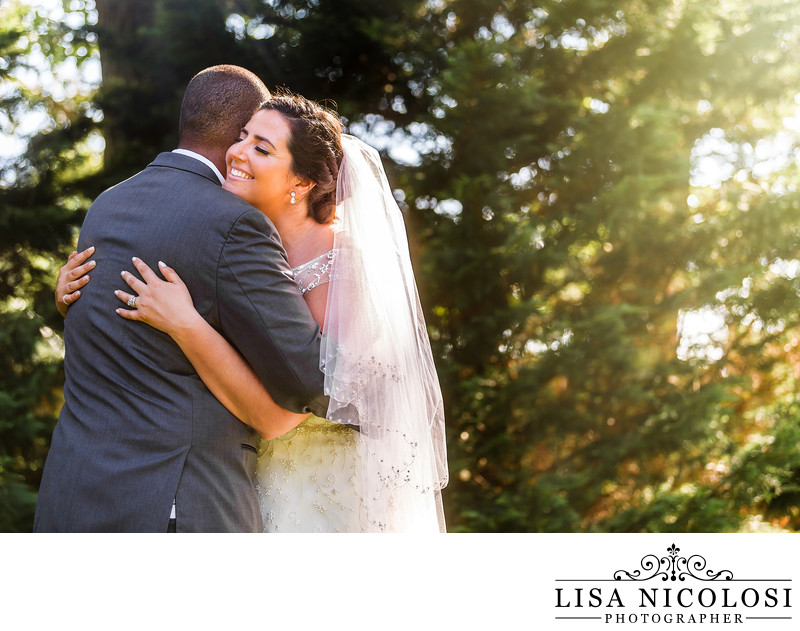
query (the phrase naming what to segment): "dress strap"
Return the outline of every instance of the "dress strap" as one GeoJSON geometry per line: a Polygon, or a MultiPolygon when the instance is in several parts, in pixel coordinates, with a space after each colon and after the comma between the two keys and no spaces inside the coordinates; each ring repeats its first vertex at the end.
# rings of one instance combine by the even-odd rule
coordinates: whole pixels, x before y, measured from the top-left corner
{"type": "Polygon", "coordinates": [[[329,282],[336,252],[333,249],[305,263],[293,268],[294,279],[298,287],[303,295],[315,288],[329,282]]]}

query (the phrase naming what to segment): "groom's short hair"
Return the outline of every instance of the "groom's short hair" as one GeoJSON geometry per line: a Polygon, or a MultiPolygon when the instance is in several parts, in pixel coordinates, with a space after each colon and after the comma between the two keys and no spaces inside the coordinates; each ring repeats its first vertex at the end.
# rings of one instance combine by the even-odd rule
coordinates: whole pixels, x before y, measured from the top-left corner
{"type": "Polygon", "coordinates": [[[181,107],[179,127],[179,146],[200,146],[209,148],[226,150],[239,136],[241,130],[261,103],[270,98],[269,90],[255,74],[244,68],[233,65],[217,65],[205,69],[196,74],[187,85],[181,107]]]}

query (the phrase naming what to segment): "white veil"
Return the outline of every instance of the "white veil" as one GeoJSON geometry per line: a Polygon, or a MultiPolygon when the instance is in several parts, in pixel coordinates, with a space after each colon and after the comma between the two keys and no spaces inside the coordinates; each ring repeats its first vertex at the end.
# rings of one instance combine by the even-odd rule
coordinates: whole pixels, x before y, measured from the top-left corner
{"type": "Polygon", "coordinates": [[[409,256],[408,243],[401,212],[394,199],[377,151],[351,135],[342,135],[344,155],[338,176],[334,230],[334,270],[330,281],[320,367],[325,374],[325,392],[330,398],[327,420],[358,427],[360,482],[368,531],[445,531],[440,491],[448,482],[442,397],[409,256]]]}

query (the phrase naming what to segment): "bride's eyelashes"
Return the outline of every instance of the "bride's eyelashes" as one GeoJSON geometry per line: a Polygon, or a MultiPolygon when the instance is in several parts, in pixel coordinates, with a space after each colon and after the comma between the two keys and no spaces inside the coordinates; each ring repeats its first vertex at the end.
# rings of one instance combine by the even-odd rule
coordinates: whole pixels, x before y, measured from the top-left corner
{"type": "MultiPolygon", "coordinates": [[[[272,154],[269,150],[259,146],[256,146],[255,149],[258,152],[266,156],[268,156],[272,154]]],[[[245,140],[246,138],[246,134],[245,137],[241,137],[236,139],[233,144],[239,143],[245,140]]]]}

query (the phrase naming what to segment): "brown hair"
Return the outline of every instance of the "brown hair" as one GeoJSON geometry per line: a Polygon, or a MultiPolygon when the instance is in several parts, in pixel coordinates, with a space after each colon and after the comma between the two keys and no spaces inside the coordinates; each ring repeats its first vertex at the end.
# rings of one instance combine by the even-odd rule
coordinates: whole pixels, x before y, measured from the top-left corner
{"type": "Polygon", "coordinates": [[[239,136],[241,130],[262,102],[270,97],[269,91],[260,79],[250,71],[236,65],[218,65],[204,69],[192,78],[187,86],[181,106],[179,129],[179,145],[184,146],[200,146],[225,151],[239,136]]]}
{"type": "Polygon", "coordinates": [[[273,110],[283,115],[289,125],[290,133],[287,146],[292,158],[291,171],[299,177],[309,180],[315,184],[309,193],[307,200],[309,216],[322,225],[330,222],[335,208],[336,186],[338,173],[343,154],[341,141],[342,125],[337,115],[326,107],[295,94],[282,90],[279,94],[261,104],[260,110],[273,110]]]}

